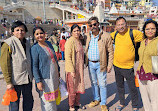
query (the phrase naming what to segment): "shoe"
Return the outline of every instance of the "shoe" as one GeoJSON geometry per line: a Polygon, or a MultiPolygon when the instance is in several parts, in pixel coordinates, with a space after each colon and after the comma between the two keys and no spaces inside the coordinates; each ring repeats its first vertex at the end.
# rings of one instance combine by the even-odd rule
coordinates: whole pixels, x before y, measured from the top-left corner
{"type": "Polygon", "coordinates": [[[88,104],[88,107],[92,108],[90,107],[94,107],[98,105],[99,105],[100,102],[96,100],[94,101],[92,101],[92,102],[88,104]]]}
{"type": "Polygon", "coordinates": [[[124,107],[123,105],[123,107],[119,105],[119,107],[118,105],[115,109],[115,111],[121,111],[124,107]]]}
{"type": "Polygon", "coordinates": [[[107,106],[105,105],[101,105],[101,111],[108,111],[107,106]]]}

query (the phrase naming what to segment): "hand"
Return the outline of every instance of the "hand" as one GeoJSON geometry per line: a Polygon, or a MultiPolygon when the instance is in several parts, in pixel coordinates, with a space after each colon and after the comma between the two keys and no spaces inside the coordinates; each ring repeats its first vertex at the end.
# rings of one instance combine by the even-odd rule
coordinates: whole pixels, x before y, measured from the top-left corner
{"type": "Polygon", "coordinates": [[[75,77],[75,73],[73,72],[71,72],[71,75],[74,79],[75,77]]]}
{"type": "Polygon", "coordinates": [[[111,68],[107,67],[107,73],[110,73],[111,72],[111,68]]]}
{"type": "Polygon", "coordinates": [[[43,91],[43,86],[42,82],[38,82],[40,83],[37,83],[37,88],[41,91],[43,91]]]}
{"type": "Polygon", "coordinates": [[[9,90],[14,88],[13,84],[8,84],[7,87],[8,91],[9,90]]]}

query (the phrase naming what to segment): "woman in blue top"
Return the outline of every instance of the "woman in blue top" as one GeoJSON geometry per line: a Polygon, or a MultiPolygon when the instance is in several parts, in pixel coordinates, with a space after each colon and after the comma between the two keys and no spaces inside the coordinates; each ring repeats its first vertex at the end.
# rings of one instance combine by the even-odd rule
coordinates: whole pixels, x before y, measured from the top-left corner
{"type": "Polygon", "coordinates": [[[37,87],[37,91],[41,100],[41,107],[42,111],[57,111],[56,105],[56,101],[55,100],[60,97],[59,90],[59,67],[55,53],[53,48],[50,42],[46,41],[45,40],[45,34],[44,30],[40,27],[35,27],[33,30],[33,34],[37,42],[37,43],[34,44],[31,49],[32,63],[32,67],[33,73],[37,87]]]}

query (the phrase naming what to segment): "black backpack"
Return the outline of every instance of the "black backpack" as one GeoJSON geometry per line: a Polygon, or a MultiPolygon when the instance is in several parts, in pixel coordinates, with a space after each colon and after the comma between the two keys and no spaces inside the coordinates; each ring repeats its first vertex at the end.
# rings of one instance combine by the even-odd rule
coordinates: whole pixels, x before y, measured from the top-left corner
{"type": "MultiPolygon", "coordinates": [[[[140,46],[140,42],[137,42],[135,45],[133,34],[133,29],[129,29],[131,30],[129,31],[131,39],[135,49],[135,62],[138,61],[139,61],[139,59],[138,50],[140,46]]],[[[114,39],[114,45],[115,43],[116,35],[118,34],[118,30],[115,34],[114,39]]]]}

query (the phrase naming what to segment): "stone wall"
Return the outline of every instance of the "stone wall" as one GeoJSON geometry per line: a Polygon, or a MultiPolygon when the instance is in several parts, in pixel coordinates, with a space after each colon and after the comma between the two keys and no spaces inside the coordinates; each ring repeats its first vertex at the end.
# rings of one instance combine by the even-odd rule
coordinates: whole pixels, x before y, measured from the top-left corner
{"type": "MultiPolygon", "coordinates": [[[[27,12],[31,15],[33,16],[31,17],[37,18],[35,17],[40,16],[42,19],[42,21],[44,17],[43,2],[39,2],[33,1],[34,2],[29,1],[25,1],[25,5],[24,9],[28,11],[27,12]]],[[[56,19],[54,18],[62,19],[62,11],[58,9],[52,8],[49,7],[49,3],[47,2],[45,2],[45,7],[46,19],[56,19]]],[[[27,17],[26,15],[25,17],[27,17]]]]}

